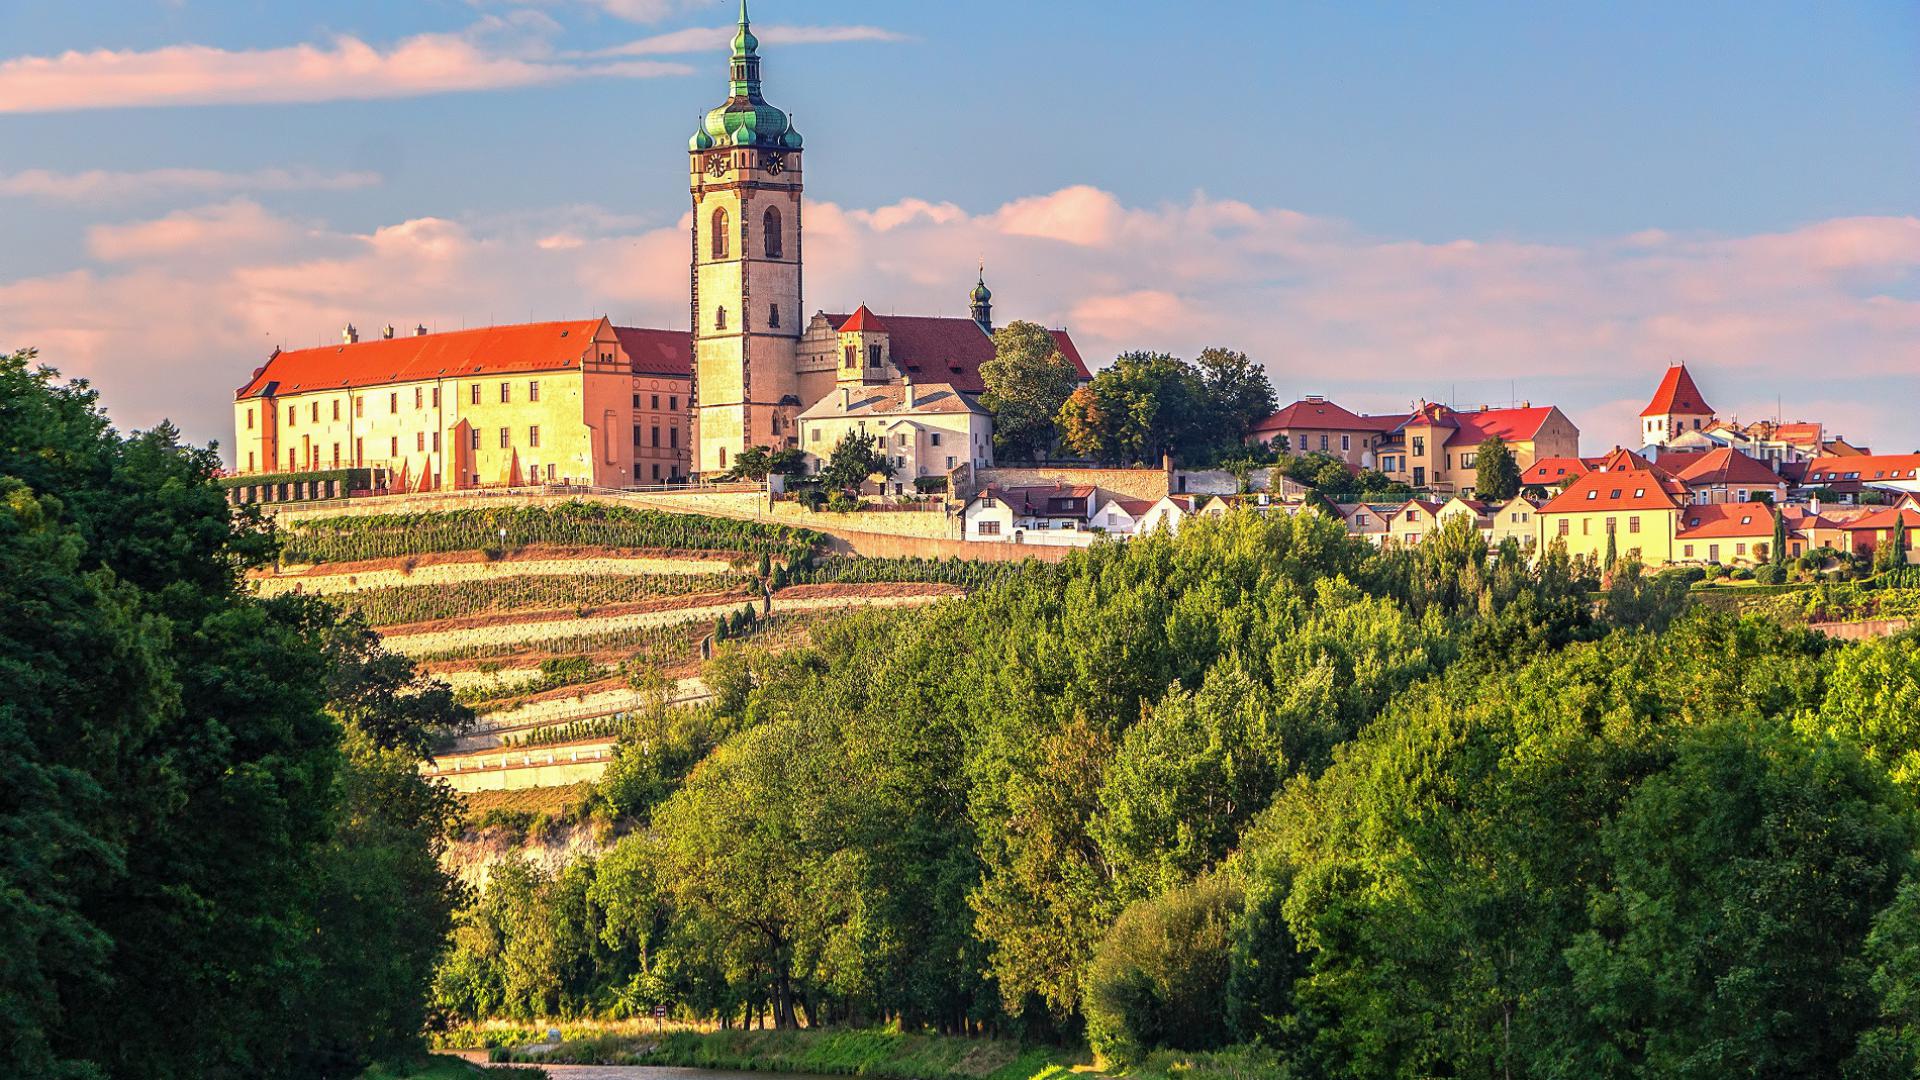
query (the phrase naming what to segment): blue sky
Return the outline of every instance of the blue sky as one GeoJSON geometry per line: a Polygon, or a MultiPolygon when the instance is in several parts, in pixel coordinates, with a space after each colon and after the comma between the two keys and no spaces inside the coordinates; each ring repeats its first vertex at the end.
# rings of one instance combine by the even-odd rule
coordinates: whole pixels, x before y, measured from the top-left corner
{"type": "MultiPolygon", "coordinates": [[[[1090,353],[1234,343],[1267,360],[1282,393],[1333,392],[1367,409],[1425,397],[1560,399],[1598,450],[1632,434],[1625,420],[1671,358],[1700,364],[1708,398],[1730,412],[1796,396],[1855,437],[1920,445],[1886,405],[1889,383],[1904,401],[1920,400],[1920,6],[1911,3],[1307,4],[756,0],[771,101],[794,112],[808,140],[809,197],[826,208],[808,306],[956,307],[973,257],[986,254],[1007,314],[1072,325],[1090,353]],[[1057,228],[1098,229],[1094,244],[1057,228]]],[[[254,341],[302,345],[337,329],[334,316],[462,321],[575,315],[574,304],[656,324],[683,315],[684,255],[668,242],[686,208],[684,146],[696,115],[723,96],[723,53],[680,45],[687,30],[730,22],[731,4],[650,0],[240,2],[123,0],[0,5],[0,343],[40,343],[52,361],[95,378],[126,423],[150,423],[164,409],[205,440],[227,424],[222,396],[252,368],[254,341]],[[511,273],[521,244],[587,265],[566,286],[511,273]],[[411,41],[453,66],[454,92],[415,92],[418,66],[393,59],[411,41]],[[298,46],[341,71],[295,76],[298,46]],[[351,47],[373,58],[367,73],[345,72],[351,47]],[[182,323],[149,333],[135,315],[182,323]]]]}

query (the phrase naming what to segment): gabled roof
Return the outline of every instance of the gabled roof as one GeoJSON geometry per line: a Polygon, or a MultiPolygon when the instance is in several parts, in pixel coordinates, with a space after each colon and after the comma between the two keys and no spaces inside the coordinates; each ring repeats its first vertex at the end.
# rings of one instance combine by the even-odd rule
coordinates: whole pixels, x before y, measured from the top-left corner
{"type": "Polygon", "coordinates": [[[1713,410],[1705,402],[1684,364],[1676,364],[1669,368],[1650,403],[1641,415],[1647,417],[1678,414],[1685,415],[1713,415],[1713,410]]]}
{"type": "Polygon", "coordinates": [[[1063,509],[1056,511],[1049,509],[1050,500],[1069,499],[1089,503],[1098,489],[1089,485],[1060,485],[1002,488],[991,484],[979,492],[974,499],[991,498],[1006,503],[1018,516],[1035,517],[1064,517],[1083,518],[1086,514],[1063,509]]]}
{"type": "Polygon", "coordinates": [[[1597,472],[1612,473],[1626,471],[1648,471],[1664,476],[1671,476],[1670,470],[1664,469],[1638,453],[1620,447],[1616,447],[1592,463],[1592,471],[1597,472]]]}
{"type": "MultiPolygon", "coordinates": [[[[1774,527],[1772,509],[1761,503],[1730,503],[1722,504],[1690,505],[1684,508],[1679,520],[1677,534],[1681,539],[1771,537],[1774,527]]],[[[1789,531],[1794,527],[1788,522],[1789,531]]]]}
{"type": "Polygon", "coordinates": [[[1564,492],[1552,499],[1540,509],[1540,514],[1590,512],[1614,510],[1677,510],[1681,506],[1667,487],[1670,482],[1651,470],[1627,470],[1612,472],[1593,472],[1577,480],[1564,492]]]}
{"type": "Polygon", "coordinates": [[[1775,486],[1782,482],[1781,478],[1764,464],[1733,448],[1720,448],[1694,457],[1678,470],[1676,475],[1690,486],[1704,486],[1720,484],[1775,486]]]}
{"type": "Polygon", "coordinates": [[[1904,522],[1910,534],[1909,546],[1920,543],[1920,538],[1911,535],[1920,529],[1920,511],[1904,506],[1885,508],[1838,525],[1842,529],[1851,531],[1862,530],[1888,530],[1894,527],[1896,517],[1904,522]]]}
{"type": "Polygon", "coordinates": [[[529,373],[577,368],[594,349],[594,340],[606,319],[516,325],[375,340],[277,353],[235,394],[237,400],[269,393],[279,395],[466,376],[529,373]]]}
{"type": "Polygon", "coordinates": [[[1137,520],[1151,510],[1155,504],[1155,500],[1149,499],[1139,499],[1114,496],[1110,496],[1100,503],[1099,510],[1103,511],[1111,506],[1117,506],[1130,517],[1137,520]]]}
{"type": "MultiPolygon", "coordinates": [[[[893,362],[905,376],[924,383],[945,382],[965,393],[981,393],[985,388],[978,369],[996,356],[993,340],[973,319],[890,315],[878,331],[887,333],[893,362]]],[[[1051,335],[1080,380],[1091,379],[1091,374],[1066,330],[1052,330],[1051,335]]],[[[827,314],[823,315],[836,332],[847,332],[857,315],[827,314]]]]}
{"type": "Polygon", "coordinates": [[[1805,483],[1818,486],[1838,481],[1856,481],[1866,483],[1877,481],[1904,480],[1910,481],[1920,479],[1920,454],[1902,455],[1857,455],[1818,458],[1807,467],[1805,483]]]}
{"type": "Polygon", "coordinates": [[[1522,485],[1547,486],[1585,475],[1591,470],[1582,458],[1552,457],[1539,459],[1522,474],[1522,485]]]}
{"type": "Polygon", "coordinates": [[[693,351],[690,332],[614,326],[614,332],[629,360],[635,374],[684,378],[690,377],[693,351]]]}
{"type": "Polygon", "coordinates": [[[1445,441],[1454,445],[1478,444],[1495,435],[1509,442],[1533,440],[1556,409],[1552,406],[1479,410],[1470,412],[1463,412],[1438,403],[1425,403],[1398,426],[1405,427],[1429,424],[1435,427],[1458,429],[1458,435],[1448,437],[1445,441]]]}
{"type": "Polygon", "coordinates": [[[1354,413],[1324,398],[1306,398],[1288,405],[1254,426],[1254,432],[1279,431],[1293,429],[1375,431],[1392,430],[1406,419],[1402,416],[1365,416],[1354,413]]]}
{"type": "Polygon", "coordinates": [[[986,410],[948,383],[913,385],[914,403],[908,407],[906,400],[908,387],[902,383],[836,388],[800,414],[802,421],[839,417],[873,417],[936,414],[986,414],[986,410]]]}

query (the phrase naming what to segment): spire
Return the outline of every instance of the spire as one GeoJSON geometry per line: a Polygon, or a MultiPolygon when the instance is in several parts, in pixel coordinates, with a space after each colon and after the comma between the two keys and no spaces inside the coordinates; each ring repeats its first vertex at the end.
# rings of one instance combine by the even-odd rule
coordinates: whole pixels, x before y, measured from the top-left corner
{"type": "Polygon", "coordinates": [[[802,149],[803,142],[787,114],[769,105],[764,97],[757,37],[752,33],[746,0],[741,0],[738,29],[732,43],[728,102],[708,113],[690,143],[690,149],[696,154],[716,147],[751,146],[785,151],[802,149]]]}
{"type": "Polygon", "coordinates": [[[970,292],[970,312],[973,319],[988,335],[993,333],[991,293],[984,281],[984,260],[982,258],[977,286],[970,292]]]}

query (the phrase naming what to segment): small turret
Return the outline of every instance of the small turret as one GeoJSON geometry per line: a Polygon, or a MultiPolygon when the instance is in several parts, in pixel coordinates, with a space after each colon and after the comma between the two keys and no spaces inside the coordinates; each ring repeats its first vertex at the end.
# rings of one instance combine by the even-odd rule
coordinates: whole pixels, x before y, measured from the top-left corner
{"type": "Polygon", "coordinates": [[[342,339],[344,344],[356,344],[359,340],[359,334],[357,329],[353,324],[349,323],[344,328],[342,332],[342,339]]]}
{"type": "Polygon", "coordinates": [[[984,263],[982,261],[977,285],[970,293],[970,311],[972,319],[979,325],[984,332],[990,335],[994,332],[991,301],[993,296],[984,281],[984,263]]]}

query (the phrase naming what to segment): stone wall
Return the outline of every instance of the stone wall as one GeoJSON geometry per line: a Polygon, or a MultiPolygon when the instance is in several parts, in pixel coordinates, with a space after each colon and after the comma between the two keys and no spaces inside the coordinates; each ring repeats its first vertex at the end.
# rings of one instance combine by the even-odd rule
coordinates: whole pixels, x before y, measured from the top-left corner
{"type": "Polygon", "coordinates": [[[574,618],[529,622],[504,622],[484,626],[383,637],[384,643],[390,650],[413,656],[472,646],[502,646],[531,644],[582,635],[624,630],[659,627],[712,619],[731,614],[751,602],[751,598],[742,596],[726,603],[602,617],[574,618]]]}
{"type": "Polygon", "coordinates": [[[595,557],[571,560],[547,559],[454,562],[419,565],[410,571],[399,569],[369,570],[352,573],[302,573],[262,576],[251,579],[257,592],[264,597],[293,592],[321,595],[389,587],[443,585],[526,576],[684,576],[725,574],[733,568],[731,558],[623,558],[595,557]]]}
{"type": "Polygon", "coordinates": [[[1169,474],[1163,469],[1115,469],[1058,467],[1018,468],[994,467],[977,471],[974,486],[1026,487],[1045,486],[1054,484],[1095,486],[1104,492],[1129,498],[1158,500],[1169,494],[1169,474]]]}

